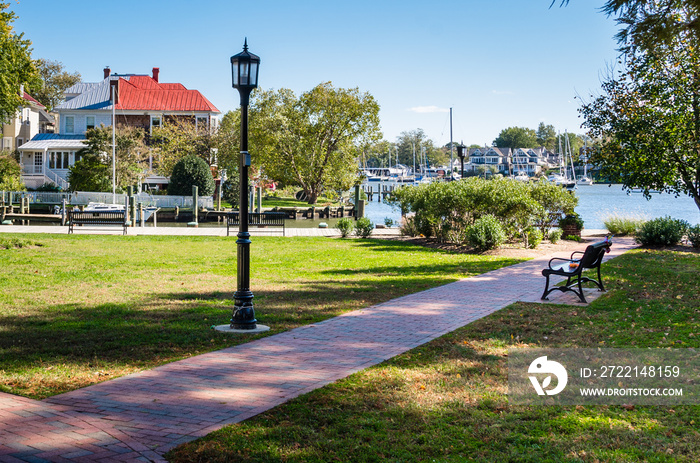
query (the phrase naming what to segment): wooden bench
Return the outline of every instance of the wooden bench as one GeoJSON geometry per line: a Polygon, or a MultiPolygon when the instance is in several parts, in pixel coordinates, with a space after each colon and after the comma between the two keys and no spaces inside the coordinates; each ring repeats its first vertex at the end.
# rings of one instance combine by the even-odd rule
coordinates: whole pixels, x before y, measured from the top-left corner
{"type": "Polygon", "coordinates": [[[605,253],[609,252],[612,242],[609,238],[604,241],[599,242],[589,245],[584,252],[576,251],[572,253],[570,259],[552,258],[548,264],[548,268],[542,269],[542,275],[546,277],[546,285],[541,300],[547,300],[547,296],[553,291],[558,290],[563,292],[570,291],[576,294],[583,303],[587,302],[583,293],[582,283],[587,282],[594,282],[600,291],[605,291],[602,280],[600,270],[601,264],[605,253]],[[550,278],[551,275],[567,276],[566,285],[549,288],[550,278]],[[598,280],[583,276],[583,271],[589,269],[597,269],[598,280]]]}
{"type": "Polygon", "coordinates": [[[126,215],[125,211],[75,211],[71,210],[69,213],[69,234],[74,233],[74,225],[89,225],[117,225],[122,227],[124,236],[127,234],[127,228],[130,224],[126,219],[126,215]]]}
{"type": "MultiPolygon", "coordinates": [[[[282,227],[282,236],[285,236],[285,224],[286,214],[283,212],[264,212],[262,213],[248,213],[248,222],[249,226],[257,226],[258,228],[275,227],[282,227]]],[[[227,215],[227,236],[230,236],[230,227],[240,227],[240,219],[239,212],[232,212],[227,215]]]]}

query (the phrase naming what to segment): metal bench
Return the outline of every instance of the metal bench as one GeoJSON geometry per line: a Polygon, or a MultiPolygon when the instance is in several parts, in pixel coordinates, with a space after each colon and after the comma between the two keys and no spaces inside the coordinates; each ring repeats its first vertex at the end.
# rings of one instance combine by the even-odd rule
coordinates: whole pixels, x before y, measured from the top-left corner
{"type": "Polygon", "coordinates": [[[546,283],[544,292],[541,298],[543,300],[547,300],[547,296],[553,291],[558,290],[564,292],[569,291],[575,293],[583,304],[587,302],[583,293],[582,283],[587,282],[594,282],[600,291],[605,291],[601,276],[600,269],[603,258],[606,252],[609,252],[612,242],[609,238],[604,241],[599,242],[589,245],[584,252],[576,251],[572,253],[570,259],[552,258],[548,264],[548,268],[542,269],[542,275],[546,277],[546,283]],[[556,286],[549,289],[550,279],[550,275],[566,276],[568,281],[562,286],[556,286]],[[597,279],[583,276],[583,271],[588,269],[597,269],[597,279]]]}
{"type": "MultiPolygon", "coordinates": [[[[285,236],[285,224],[286,214],[282,212],[264,212],[262,213],[248,213],[248,222],[249,226],[257,226],[258,228],[275,227],[282,227],[282,236],[285,236]]],[[[240,219],[239,212],[232,212],[227,215],[227,236],[230,236],[230,227],[240,227],[240,219]]]]}
{"type": "Polygon", "coordinates": [[[127,234],[127,228],[130,224],[126,219],[126,215],[125,211],[69,211],[69,234],[74,233],[74,225],[89,225],[117,225],[122,227],[124,236],[127,234]]]}

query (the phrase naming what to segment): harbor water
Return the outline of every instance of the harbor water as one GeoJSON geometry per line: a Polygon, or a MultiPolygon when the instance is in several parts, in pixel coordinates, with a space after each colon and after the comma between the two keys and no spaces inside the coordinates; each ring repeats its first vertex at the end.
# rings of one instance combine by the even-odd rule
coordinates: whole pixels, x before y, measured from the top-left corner
{"type": "MultiPolygon", "coordinates": [[[[650,200],[645,199],[641,193],[626,193],[620,185],[596,184],[588,186],[584,185],[580,186],[573,192],[579,199],[579,203],[575,210],[584,219],[584,227],[588,229],[605,229],[604,221],[611,216],[615,216],[648,220],[659,217],[668,216],[673,218],[686,220],[692,225],[700,224],[700,212],[692,199],[688,196],[677,196],[666,193],[653,193],[650,200]]],[[[400,211],[385,203],[369,200],[366,204],[365,214],[374,224],[383,224],[386,217],[398,223],[400,219],[400,211]]]]}

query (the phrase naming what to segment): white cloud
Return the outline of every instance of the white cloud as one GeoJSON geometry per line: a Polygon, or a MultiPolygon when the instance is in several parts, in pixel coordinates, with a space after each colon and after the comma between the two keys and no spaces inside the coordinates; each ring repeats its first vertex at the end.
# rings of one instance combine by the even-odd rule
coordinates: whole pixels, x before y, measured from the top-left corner
{"type": "Polygon", "coordinates": [[[449,108],[442,108],[435,106],[420,106],[416,107],[412,107],[407,110],[413,112],[418,113],[445,113],[449,112],[449,108]]]}

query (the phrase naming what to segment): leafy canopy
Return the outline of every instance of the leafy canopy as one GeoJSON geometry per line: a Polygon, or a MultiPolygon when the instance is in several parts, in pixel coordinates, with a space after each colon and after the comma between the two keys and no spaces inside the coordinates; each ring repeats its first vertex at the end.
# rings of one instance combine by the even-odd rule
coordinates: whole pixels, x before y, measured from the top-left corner
{"type": "Polygon", "coordinates": [[[40,78],[39,82],[29,87],[28,91],[33,97],[47,108],[47,111],[52,111],[54,107],[60,104],[64,98],[64,91],[82,80],[79,72],[70,73],[64,70],[62,62],[43,59],[39,59],[36,63],[40,78]]]}
{"type": "Polygon", "coordinates": [[[538,145],[538,140],[537,133],[532,129],[521,127],[510,127],[502,130],[497,138],[493,142],[496,147],[503,148],[510,148],[514,150],[520,148],[536,148],[538,145]]]}
{"type": "Polygon", "coordinates": [[[662,0],[654,2],[608,2],[609,7],[618,6],[624,28],[619,38],[625,41],[622,48],[624,60],[622,69],[603,82],[601,94],[582,106],[580,111],[585,120],[583,125],[600,143],[599,149],[591,156],[591,162],[600,165],[602,175],[622,182],[626,188],[642,188],[647,198],[651,189],[690,195],[700,210],[700,40],[695,26],[698,16],[697,2],[662,0]],[[650,34],[659,24],[663,24],[675,33],[663,33],[655,39],[650,34]]]}
{"type": "Polygon", "coordinates": [[[250,109],[250,123],[251,153],[254,163],[259,164],[269,178],[290,185],[297,185],[303,189],[311,205],[324,190],[344,190],[350,188],[358,179],[357,161],[363,147],[379,139],[379,105],[370,94],[360,92],[358,88],[350,89],[335,88],[329,83],[323,83],[297,97],[290,89],[263,91],[255,94],[250,109]]]}
{"type": "MultiPolygon", "coordinates": [[[[149,149],[144,142],[144,133],[143,129],[128,126],[118,125],[115,132],[116,147],[115,151],[116,163],[116,186],[123,190],[129,186],[135,185],[148,174],[148,163],[149,149]]],[[[103,187],[105,174],[107,178],[107,182],[111,185],[112,175],[112,128],[102,125],[86,131],[86,147],[76,153],[79,157],[91,156],[89,163],[95,170],[92,174],[86,169],[88,162],[76,168],[75,176],[80,171],[81,183],[103,187]],[[98,163],[107,167],[107,171],[97,167],[98,163]],[[84,181],[83,177],[94,177],[84,181]]],[[[76,191],[78,187],[73,185],[73,181],[69,179],[72,191],[76,191]]],[[[83,191],[111,191],[111,186],[107,190],[80,190],[83,191]]]]}
{"type": "Polygon", "coordinates": [[[31,42],[23,37],[23,33],[18,35],[13,32],[12,24],[16,16],[14,12],[8,11],[9,3],[0,3],[0,123],[9,121],[24,103],[23,95],[20,95],[20,86],[23,84],[31,87],[39,83],[39,76],[35,64],[31,58],[31,42]]]}

